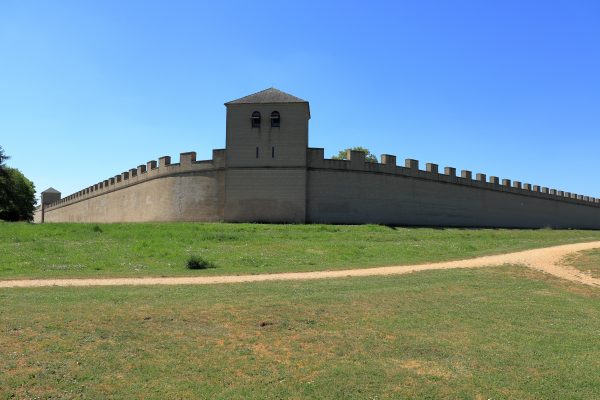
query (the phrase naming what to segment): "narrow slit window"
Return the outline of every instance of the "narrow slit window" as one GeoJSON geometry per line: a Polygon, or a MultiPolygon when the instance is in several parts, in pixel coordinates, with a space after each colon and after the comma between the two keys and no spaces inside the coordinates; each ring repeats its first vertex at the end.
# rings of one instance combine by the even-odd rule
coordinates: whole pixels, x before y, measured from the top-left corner
{"type": "Polygon", "coordinates": [[[259,158],[259,147],[256,147],[256,158],[259,158]]]}
{"type": "Polygon", "coordinates": [[[260,112],[256,111],[255,110],[252,114],[251,119],[251,127],[254,128],[260,128],[261,122],[261,116],[260,112]]]}
{"type": "Polygon", "coordinates": [[[275,149],[276,148],[272,147],[272,158],[276,157],[275,156],[275,149]]]}
{"type": "Polygon", "coordinates": [[[280,113],[277,111],[273,111],[271,114],[271,127],[280,127],[280,121],[281,121],[280,117],[280,113]]]}

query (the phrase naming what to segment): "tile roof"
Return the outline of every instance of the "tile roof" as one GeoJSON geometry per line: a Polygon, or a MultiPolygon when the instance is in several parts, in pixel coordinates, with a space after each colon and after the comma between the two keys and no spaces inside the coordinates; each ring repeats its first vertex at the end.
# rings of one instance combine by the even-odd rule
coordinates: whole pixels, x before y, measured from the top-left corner
{"type": "Polygon", "coordinates": [[[225,105],[234,104],[246,104],[269,103],[308,103],[307,101],[294,96],[279,90],[273,87],[272,87],[253,94],[234,100],[225,103],[225,105]]]}

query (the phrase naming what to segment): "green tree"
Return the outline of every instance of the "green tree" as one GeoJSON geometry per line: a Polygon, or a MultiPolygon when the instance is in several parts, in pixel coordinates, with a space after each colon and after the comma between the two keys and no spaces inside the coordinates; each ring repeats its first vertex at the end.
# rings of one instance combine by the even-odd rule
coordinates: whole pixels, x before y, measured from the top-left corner
{"type": "Polygon", "coordinates": [[[372,153],[371,153],[369,149],[360,146],[356,146],[356,147],[349,148],[339,151],[338,155],[337,156],[333,156],[332,159],[341,160],[347,160],[347,151],[351,150],[356,151],[361,151],[365,153],[365,160],[368,162],[372,162],[377,163],[378,161],[377,157],[372,153]]]}
{"type": "Polygon", "coordinates": [[[2,165],[2,172],[0,175],[0,220],[13,221],[32,221],[36,204],[34,184],[23,175],[18,169],[12,168],[2,165]]]}
{"type": "Polygon", "coordinates": [[[4,153],[4,150],[1,145],[0,147],[0,175],[4,175],[6,166],[5,165],[5,161],[11,158],[4,153]]]}
{"type": "Polygon", "coordinates": [[[8,190],[6,182],[7,176],[5,161],[11,158],[5,154],[4,149],[0,145],[0,209],[2,209],[3,205],[7,203],[7,192],[8,190]]]}

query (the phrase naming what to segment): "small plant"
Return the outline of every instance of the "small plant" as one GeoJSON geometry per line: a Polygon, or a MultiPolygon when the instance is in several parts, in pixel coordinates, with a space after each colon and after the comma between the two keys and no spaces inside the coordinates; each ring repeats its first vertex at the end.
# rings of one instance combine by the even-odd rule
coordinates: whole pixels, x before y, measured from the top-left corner
{"type": "Polygon", "coordinates": [[[102,229],[97,225],[96,225],[92,228],[93,232],[99,233],[102,233],[102,229]]]}
{"type": "Polygon", "coordinates": [[[190,256],[188,260],[186,265],[188,269],[202,269],[212,268],[216,267],[210,262],[206,260],[199,256],[193,255],[194,256],[190,256]]]}

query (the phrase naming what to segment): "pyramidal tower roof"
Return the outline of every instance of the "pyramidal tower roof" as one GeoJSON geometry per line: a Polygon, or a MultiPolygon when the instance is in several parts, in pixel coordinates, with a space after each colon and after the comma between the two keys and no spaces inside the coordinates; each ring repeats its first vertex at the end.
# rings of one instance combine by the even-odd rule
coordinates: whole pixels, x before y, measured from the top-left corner
{"type": "Polygon", "coordinates": [[[49,187],[49,188],[43,191],[42,193],[56,193],[60,194],[60,192],[55,189],[51,187],[49,187]]]}
{"type": "Polygon", "coordinates": [[[241,98],[227,102],[225,105],[236,104],[278,103],[308,103],[307,101],[294,96],[290,94],[284,92],[273,87],[269,88],[241,98]]]}

